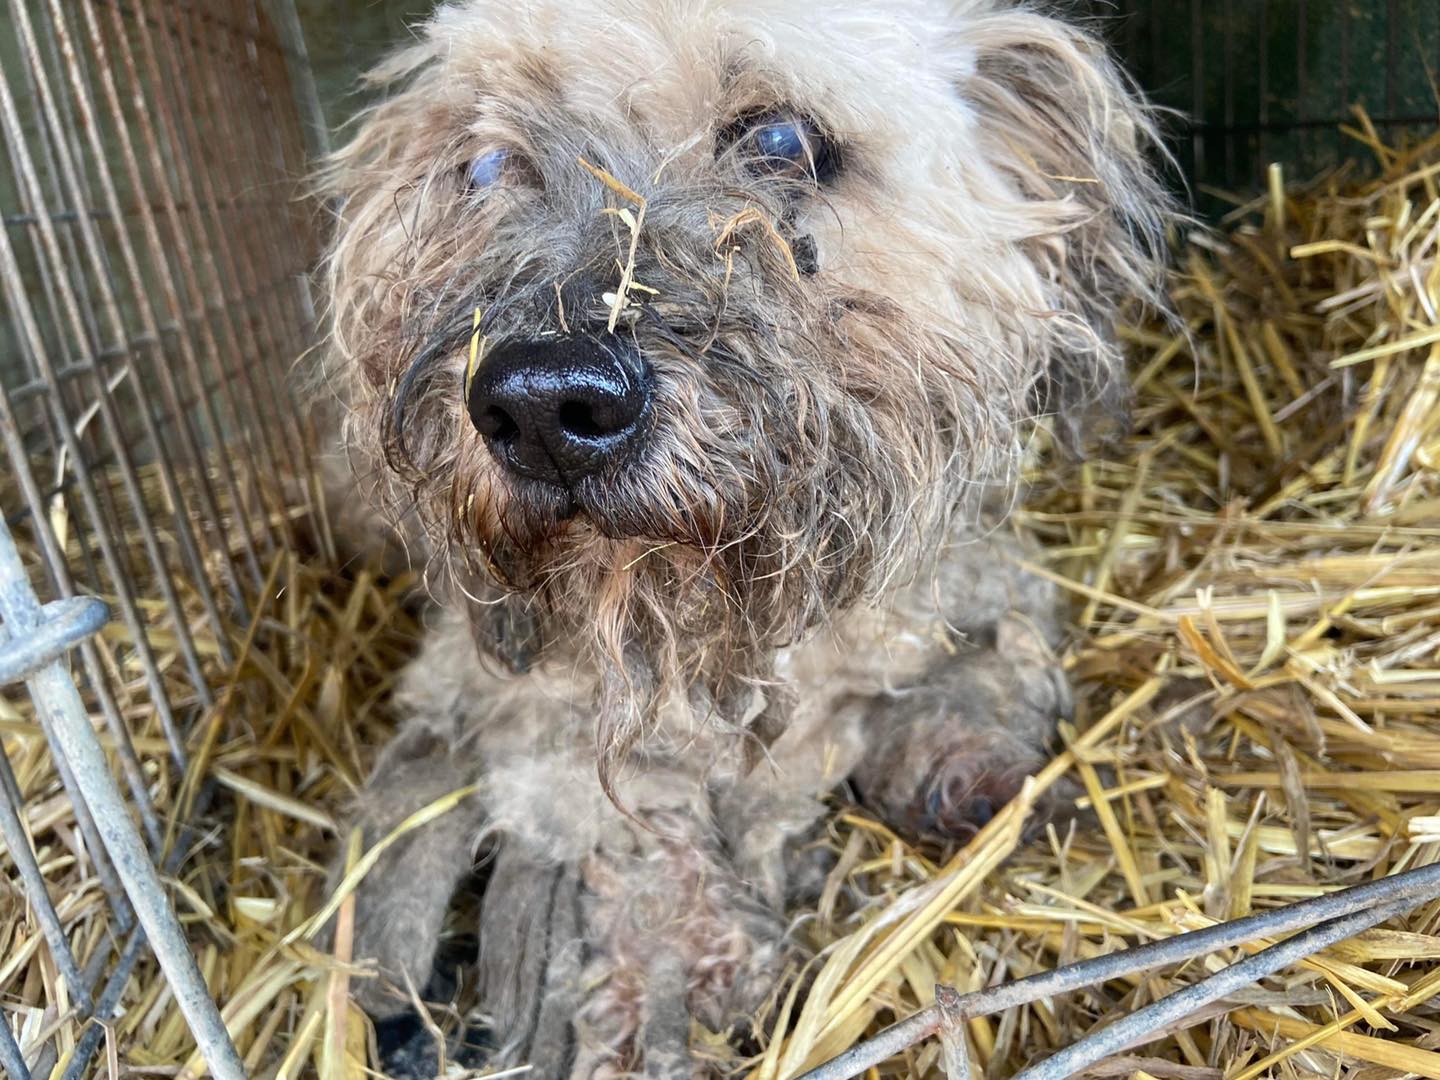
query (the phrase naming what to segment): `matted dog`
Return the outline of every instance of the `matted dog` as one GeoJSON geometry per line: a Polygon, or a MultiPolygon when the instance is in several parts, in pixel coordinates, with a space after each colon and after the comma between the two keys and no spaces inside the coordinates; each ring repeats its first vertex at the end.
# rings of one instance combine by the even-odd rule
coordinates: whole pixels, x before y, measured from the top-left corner
{"type": "Polygon", "coordinates": [[[1032,420],[1043,413],[1072,441],[1120,393],[1113,313],[1127,297],[1154,298],[1166,200],[1147,167],[1151,119],[1095,39],[1058,19],[991,0],[463,0],[443,7],[373,76],[386,90],[327,173],[340,211],[328,266],[333,332],[323,380],[344,399],[355,484],[422,549],[441,609],[399,696],[408,718],[367,784],[357,814],[372,841],[447,791],[478,783],[479,793],[394,847],[358,891],[355,954],[380,964],[361,1000],[378,1017],[407,1004],[386,985],[425,984],[446,907],[482,842],[496,852],[480,928],[479,984],[503,1046],[497,1060],[534,1063],[537,1076],[691,1075],[691,1019],[722,1033],[771,993],[791,948],[783,912],[817,877],[799,849],[823,815],[822,798],[841,782],[898,829],[955,840],[971,835],[1038,765],[1069,695],[1051,651],[1061,632],[1052,587],[1022,571],[1023,543],[1002,520],[1032,420]]]}

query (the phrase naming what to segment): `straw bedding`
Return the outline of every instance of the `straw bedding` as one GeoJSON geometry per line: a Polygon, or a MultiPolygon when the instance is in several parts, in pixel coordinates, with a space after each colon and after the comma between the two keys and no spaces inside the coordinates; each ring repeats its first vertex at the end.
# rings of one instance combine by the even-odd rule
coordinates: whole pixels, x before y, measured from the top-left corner
{"type": "MultiPolygon", "coordinates": [[[[817,910],[796,913],[796,933],[817,955],[769,1005],[756,1028],[779,1033],[739,1060],[722,1033],[694,1032],[696,1046],[756,1080],[793,1076],[933,1000],[937,981],[969,990],[1430,862],[1440,854],[1440,135],[1407,151],[1385,147],[1358,114],[1354,136],[1377,167],[1287,190],[1277,169],[1268,194],[1236,210],[1217,232],[1179,239],[1173,295],[1186,332],[1157,322],[1126,329],[1134,356],[1134,433],[1089,463],[1068,463],[1040,447],[1022,519],[1049,542],[1042,567],[1073,595],[1076,632],[1066,655],[1080,704],[1062,753],[1029,792],[1063,781],[1079,793],[1076,819],[1029,837],[1022,798],[958,854],[915,849],[838,800],[824,840],[839,858],[817,910]]],[[[344,929],[330,954],[312,945],[316,912],[348,916],[345,897],[326,897],[321,862],[338,842],[341,808],[391,724],[388,690],[421,630],[406,598],[414,582],[326,570],[287,554],[276,559],[254,625],[235,630],[236,669],[215,674],[218,704],[194,723],[190,776],[173,776],[122,632],[109,628],[102,641],[164,814],[176,814],[208,781],[219,795],[198,829],[174,834],[189,855],[170,885],[205,972],[256,1075],[358,1077],[376,1066],[376,1034],[344,998],[349,980],[366,976],[348,961],[344,929]]],[[[1430,904],[1290,970],[1093,1070],[1092,1075],[1241,1080],[1263,1076],[1440,1077],[1440,905],[1430,904]]],[[[84,954],[106,937],[105,907],[23,693],[0,696],[0,728],[28,802],[28,825],[72,939],[84,954]]],[[[1238,950],[967,1023],[972,1063],[986,1077],[1000,1077],[1236,957],[1238,950]]],[[[53,1028],[71,1046],[80,1028],[58,997],[55,972],[17,888],[0,891],[0,1007],[27,1046],[53,1028]]],[[[201,1066],[164,980],[142,962],[97,1067],[103,1075],[194,1075],[201,1066]]],[[[939,1076],[939,1045],[927,1042],[879,1069],[879,1076],[939,1076]]],[[[454,1034],[472,1003],[462,975],[451,1000],[431,1007],[427,1027],[454,1034]]],[[[157,623],[152,640],[168,656],[167,626],[157,623]]],[[[186,699],[183,671],[170,664],[176,696],[186,699]]],[[[456,916],[457,944],[474,923],[456,916]]]]}

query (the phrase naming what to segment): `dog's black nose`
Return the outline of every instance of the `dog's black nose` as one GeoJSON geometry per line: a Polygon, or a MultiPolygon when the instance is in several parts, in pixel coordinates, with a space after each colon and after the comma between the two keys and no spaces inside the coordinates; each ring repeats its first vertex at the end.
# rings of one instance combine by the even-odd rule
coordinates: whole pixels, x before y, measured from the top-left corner
{"type": "Polygon", "coordinates": [[[636,449],[647,432],[652,394],[647,370],[635,350],[620,340],[576,335],[505,341],[494,348],[482,359],[468,391],[468,414],[498,460],[514,472],[534,479],[568,485],[626,457],[636,449]]]}

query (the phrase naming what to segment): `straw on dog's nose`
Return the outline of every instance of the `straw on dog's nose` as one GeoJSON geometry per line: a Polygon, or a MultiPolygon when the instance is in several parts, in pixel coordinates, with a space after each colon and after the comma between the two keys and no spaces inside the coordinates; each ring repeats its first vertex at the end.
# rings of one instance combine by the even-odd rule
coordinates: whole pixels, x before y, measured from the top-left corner
{"type": "Polygon", "coordinates": [[[484,359],[469,388],[468,413],[493,454],[507,469],[526,477],[567,486],[627,457],[644,439],[651,402],[650,381],[641,358],[619,341],[605,342],[590,336],[553,337],[512,340],[497,345],[484,359]]]}

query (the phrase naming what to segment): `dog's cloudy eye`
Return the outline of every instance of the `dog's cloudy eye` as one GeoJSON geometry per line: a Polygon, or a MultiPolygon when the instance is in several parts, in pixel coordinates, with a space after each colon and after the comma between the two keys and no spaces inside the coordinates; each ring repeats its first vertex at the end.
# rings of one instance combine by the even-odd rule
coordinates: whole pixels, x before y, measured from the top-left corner
{"type": "Polygon", "coordinates": [[[511,151],[503,147],[489,150],[473,159],[466,168],[466,185],[472,190],[481,190],[494,186],[505,176],[512,157],[511,151]]]}
{"type": "Polygon", "coordinates": [[[722,140],[722,149],[733,147],[743,156],[747,168],[755,174],[796,178],[809,177],[818,181],[828,179],[833,172],[835,154],[832,146],[812,120],[788,111],[777,111],[743,118],[730,128],[722,140]]]}
{"type": "Polygon", "coordinates": [[[756,128],[752,136],[754,147],[761,160],[803,164],[810,158],[809,134],[801,122],[792,120],[764,124],[756,128]]]}

